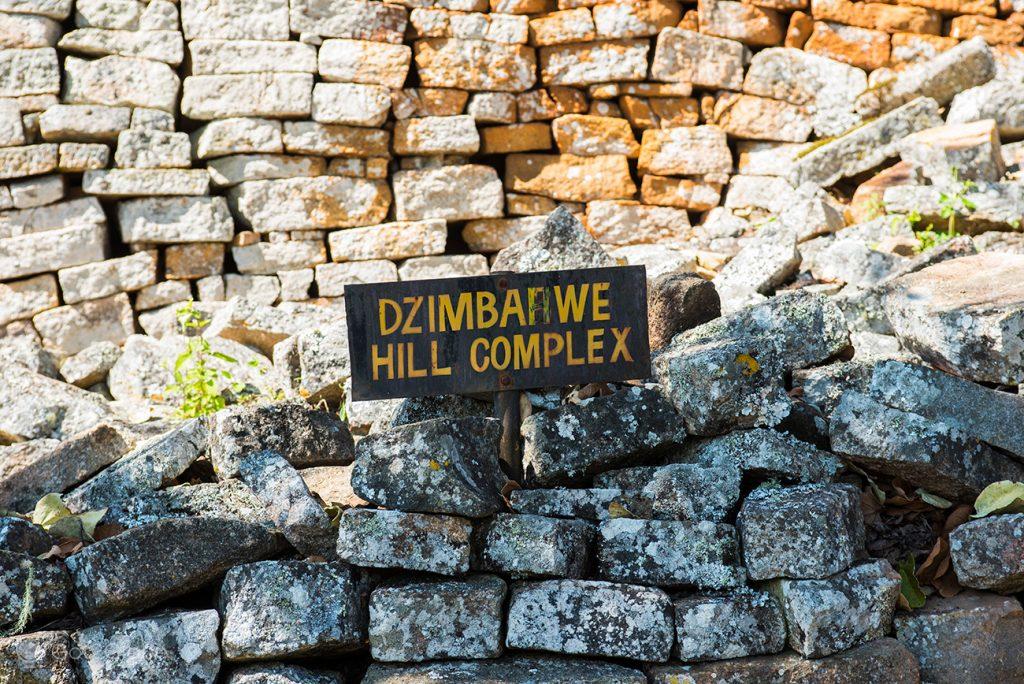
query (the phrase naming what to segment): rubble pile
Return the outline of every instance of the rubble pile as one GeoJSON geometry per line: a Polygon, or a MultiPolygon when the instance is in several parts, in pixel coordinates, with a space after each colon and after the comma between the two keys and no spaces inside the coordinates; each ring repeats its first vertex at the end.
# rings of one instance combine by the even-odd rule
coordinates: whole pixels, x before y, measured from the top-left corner
{"type": "MultiPolygon", "coordinates": [[[[839,298],[803,287],[724,314],[712,282],[680,272],[653,281],[650,329],[659,331],[651,379],[526,392],[520,429],[523,481],[511,481],[501,460],[502,426],[488,397],[451,396],[352,402],[258,396],[191,420],[136,415],[119,403],[5,361],[1,418],[8,445],[0,453],[0,575],[1,677],[10,682],[468,682],[979,682],[1024,680],[1024,610],[1015,595],[1024,590],[1024,513],[1023,400],[1016,391],[1024,372],[1019,323],[1024,312],[1024,256],[993,252],[964,256],[950,242],[931,249],[871,292],[893,328],[896,352],[858,349],[839,298]]],[[[541,231],[498,256],[512,266],[581,267],[609,257],[568,211],[559,208],[541,231]]],[[[159,341],[135,335],[118,363],[130,358],[139,387],[161,371],[159,341]]],[[[231,343],[265,360],[254,348],[210,333],[215,320],[200,339],[231,343]]]]}

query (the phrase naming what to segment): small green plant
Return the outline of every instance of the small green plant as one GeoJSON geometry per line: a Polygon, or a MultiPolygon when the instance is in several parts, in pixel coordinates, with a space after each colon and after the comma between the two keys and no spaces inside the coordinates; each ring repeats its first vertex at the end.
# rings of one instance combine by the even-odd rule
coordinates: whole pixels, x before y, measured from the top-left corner
{"type": "Polygon", "coordinates": [[[0,631],[0,637],[6,638],[16,636],[24,632],[30,621],[34,606],[33,585],[35,578],[35,568],[30,561],[26,561],[27,569],[25,584],[18,616],[10,629],[5,631],[0,631]]]}
{"type": "Polygon", "coordinates": [[[174,382],[167,386],[167,393],[181,397],[176,413],[177,417],[185,419],[208,415],[225,408],[228,402],[227,391],[237,396],[246,389],[244,384],[234,381],[233,375],[229,370],[215,368],[211,363],[212,359],[218,359],[229,364],[238,364],[237,360],[225,354],[212,350],[210,342],[199,334],[209,320],[189,302],[176,311],[177,322],[187,338],[186,348],[176,359],[172,371],[174,382]]]}
{"type": "Polygon", "coordinates": [[[955,166],[951,170],[952,179],[951,192],[941,192],[939,203],[941,217],[947,220],[947,233],[952,236],[956,236],[956,219],[961,211],[972,211],[976,209],[976,204],[967,198],[967,193],[976,188],[977,184],[970,180],[959,180],[959,170],[955,166]]]}
{"type": "Polygon", "coordinates": [[[882,194],[878,193],[873,195],[865,202],[865,216],[866,220],[870,220],[884,216],[887,214],[886,206],[882,194]]]}

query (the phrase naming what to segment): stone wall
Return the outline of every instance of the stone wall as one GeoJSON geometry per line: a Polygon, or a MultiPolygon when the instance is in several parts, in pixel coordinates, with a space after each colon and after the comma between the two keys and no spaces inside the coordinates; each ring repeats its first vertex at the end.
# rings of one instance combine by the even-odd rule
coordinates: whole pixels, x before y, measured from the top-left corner
{"type": "MultiPolygon", "coordinates": [[[[975,35],[987,40],[999,62],[1015,63],[1024,31],[1013,3],[990,0],[893,4],[835,1],[702,2],[697,8],[670,0],[623,3],[523,0],[385,3],[359,0],[194,1],[23,0],[0,3],[0,292],[0,319],[8,336],[35,331],[62,357],[97,339],[120,344],[136,329],[160,336],[172,326],[168,309],[193,298],[209,306],[242,295],[258,303],[301,309],[304,302],[330,303],[342,296],[346,283],[487,273],[489,255],[535,230],[558,202],[571,207],[618,262],[646,264],[651,276],[683,268],[713,276],[763,221],[819,196],[796,190],[806,180],[822,185],[863,171],[893,155],[891,149],[868,164],[815,174],[795,163],[808,140],[838,135],[920,93],[947,104],[958,91],[991,79],[993,67],[954,59],[939,64],[942,54],[975,35]],[[895,97],[876,103],[907,70],[917,74],[895,97]],[[947,93],[928,86],[944,80],[947,93]],[[82,341],[66,339],[73,326],[82,341]]],[[[801,238],[842,227],[843,219],[820,206],[787,218],[805,228],[801,238]]],[[[771,278],[730,284],[739,303],[779,283],[771,278]]],[[[901,128],[901,135],[938,122],[921,115],[901,128]]]]}

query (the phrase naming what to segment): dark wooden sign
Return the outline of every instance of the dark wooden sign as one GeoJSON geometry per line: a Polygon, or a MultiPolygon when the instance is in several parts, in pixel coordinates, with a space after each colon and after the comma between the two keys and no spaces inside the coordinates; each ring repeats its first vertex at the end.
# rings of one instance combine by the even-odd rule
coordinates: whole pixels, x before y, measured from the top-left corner
{"type": "Polygon", "coordinates": [[[360,400],[448,394],[464,394],[645,378],[650,375],[650,355],[647,324],[646,272],[643,266],[633,266],[530,273],[508,273],[483,276],[346,286],[345,300],[352,371],[353,399],[360,400]]]}

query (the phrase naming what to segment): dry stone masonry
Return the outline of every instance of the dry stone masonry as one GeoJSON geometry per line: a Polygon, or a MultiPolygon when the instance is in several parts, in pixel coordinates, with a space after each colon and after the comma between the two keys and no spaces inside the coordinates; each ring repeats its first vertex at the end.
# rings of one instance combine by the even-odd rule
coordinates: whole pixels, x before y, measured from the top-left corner
{"type": "Polygon", "coordinates": [[[615,0],[0,0],[0,684],[163,682],[277,684],[834,682],[838,684],[1024,682],[1024,509],[1012,498],[989,516],[974,501],[994,483],[1024,482],[1024,145],[1024,5],[1018,0],[615,0]],[[344,297],[349,284],[622,265],[647,267],[652,376],[630,382],[532,390],[521,395],[521,482],[498,457],[505,436],[489,395],[352,402],[344,297]],[[185,406],[181,375],[201,354],[212,377],[202,405],[185,406]]]}

